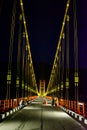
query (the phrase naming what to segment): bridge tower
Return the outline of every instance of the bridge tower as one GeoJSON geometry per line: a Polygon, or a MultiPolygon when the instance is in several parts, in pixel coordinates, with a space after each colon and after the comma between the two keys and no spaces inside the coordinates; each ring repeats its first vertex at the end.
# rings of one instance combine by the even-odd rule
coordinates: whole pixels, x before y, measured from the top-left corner
{"type": "Polygon", "coordinates": [[[39,92],[41,96],[44,96],[45,94],[45,80],[40,80],[39,88],[39,92]]]}

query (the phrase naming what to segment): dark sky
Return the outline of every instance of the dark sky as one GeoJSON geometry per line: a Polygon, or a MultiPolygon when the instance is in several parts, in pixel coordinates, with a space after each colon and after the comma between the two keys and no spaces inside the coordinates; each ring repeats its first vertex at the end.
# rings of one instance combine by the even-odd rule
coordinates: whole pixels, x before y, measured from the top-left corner
{"type": "Polygon", "coordinates": [[[63,19],[63,15],[65,10],[65,5],[66,1],[67,0],[63,1],[62,0],[58,2],[57,0],[53,1],[47,0],[35,0],[33,1],[26,1],[26,2],[24,6],[26,7],[25,10],[26,14],[27,22],[29,33],[29,37],[31,49],[33,60],[36,62],[46,62],[50,64],[51,63],[52,65],[54,57],[56,50],[58,39],[61,27],[62,19],[63,19]]]}
{"type": "Polygon", "coordinates": [[[82,1],[80,0],[81,1],[77,0],[78,2],[77,8],[78,18],[78,37],[79,51],[79,66],[82,68],[87,68],[87,57],[86,59],[87,55],[87,1],[85,0],[82,1]]]}
{"type": "MultiPolygon", "coordinates": [[[[24,3],[24,4],[26,15],[29,37],[31,49],[33,60],[35,62],[46,62],[50,64],[52,64],[53,63],[54,57],[56,50],[58,40],[61,28],[61,26],[65,10],[66,0],[54,0],[56,1],[45,0],[39,1],[41,0],[32,0],[34,1],[29,0],[24,3]]],[[[87,42],[86,36],[87,32],[87,17],[86,19],[87,13],[87,7],[86,9],[87,2],[86,0],[80,1],[82,0],[77,0],[77,13],[78,31],[78,35],[79,53],[79,67],[82,68],[87,68],[87,61],[85,57],[86,57],[87,53],[87,46],[86,42],[87,42]]]]}

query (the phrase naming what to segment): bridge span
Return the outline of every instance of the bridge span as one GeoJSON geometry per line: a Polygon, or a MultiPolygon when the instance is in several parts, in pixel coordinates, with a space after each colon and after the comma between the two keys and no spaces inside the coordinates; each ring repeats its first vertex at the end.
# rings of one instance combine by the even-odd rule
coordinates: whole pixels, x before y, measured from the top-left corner
{"type": "Polygon", "coordinates": [[[44,100],[45,98],[40,97],[34,100],[30,103],[18,111],[11,115],[6,119],[2,122],[0,124],[0,130],[86,130],[86,128],[80,123],[73,118],[62,110],[60,107],[57,107],[51,106],[51,101],[47,99],[46,100],[47,104],[44,104],[44,100]]]}
{"type": "Polygon", "coordinates": [[[82,57],[82,51],[79,50],[79,46],[83,47],[84,40],[82,38],[82,30],[81,32],[81,36],[82,42],[79,38],[80,30],[78,15],[78,3],[81,3],[75,0],[71,1],[72,0],[59,0],[61,1],[55,0],[59,3],[48,1],[50,2],[38,0],[38,2],[30,0],[30,1],[18,0],[9,0],[9,2],[5,0],[1,0],[0,5],[0,130],[87,130],[87,99],[86,88],[87,90],[86,72],[80,69],[80,65],[82,57]],[[64,10],[63,17],[57,13],[60,13],[59,8],[64,10]],[[52,46],[56,45],[55,55],[52,54],[54,49],[51,46],[52,43],[52,46]],[[61,2],[61,8],[60,6],[60,1],[64,2],[64,9],[61,2]],[[45,64],[45,59],[47,66],[45,70],[45,64]],[[42,46],[42,49],[37,46],[38,45],[42,46]],[[38,57],[40,57],[40,61],[39,62],[38,57]],[[56,21],[52,22],[52,19],[56,21]],[[61,22],[61,30],[60,28],[60,24],[61,22]],[[47,49],[47,55],[45,53],[47,49]],[[33,46],[34,48],[34,54],[33,51],[33,46]],[[33,54],[37,57],[36,59],[33,54]],[[46,10],[44,5],[46,5],[46,10]],[[53,29],[51,28],[53,24],[53,29]],[[48,49],[45,47],[48,46],[48,49]],[[53,60],[51,59],[54,56],[53,60]],[[42,15],[44,16],[42,19],[42,15]],[[59,32],[58,29],[55,28],[59,28],[59,32]]]}

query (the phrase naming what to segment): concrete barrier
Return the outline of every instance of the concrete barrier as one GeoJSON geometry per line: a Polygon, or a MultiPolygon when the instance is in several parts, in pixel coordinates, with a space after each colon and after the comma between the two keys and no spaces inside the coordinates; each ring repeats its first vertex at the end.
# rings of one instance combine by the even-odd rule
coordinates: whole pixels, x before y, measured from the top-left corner
{"type": "Polygon", "coordinates": [[[83,124],[87,125],[87,119],[81,115],[74,112],[70,110],[65,108],[62,106],[59,107],[73,117],[79,121],[85,123],[83,124]]]}

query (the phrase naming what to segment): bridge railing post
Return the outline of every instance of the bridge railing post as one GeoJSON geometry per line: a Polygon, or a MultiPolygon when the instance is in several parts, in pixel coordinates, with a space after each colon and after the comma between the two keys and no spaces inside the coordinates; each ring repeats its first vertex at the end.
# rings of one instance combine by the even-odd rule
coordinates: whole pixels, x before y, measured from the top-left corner
{"type": "Polygon", "coordinates": [[[78,105],[78,113],[81,115],[85,116],[85,106],[83,102],[79,102],[78,105]]]}

